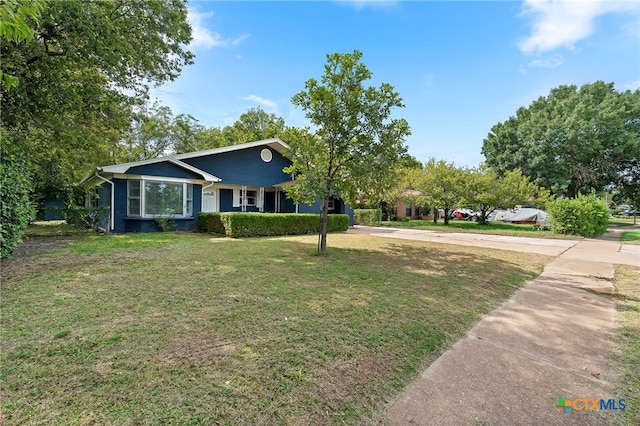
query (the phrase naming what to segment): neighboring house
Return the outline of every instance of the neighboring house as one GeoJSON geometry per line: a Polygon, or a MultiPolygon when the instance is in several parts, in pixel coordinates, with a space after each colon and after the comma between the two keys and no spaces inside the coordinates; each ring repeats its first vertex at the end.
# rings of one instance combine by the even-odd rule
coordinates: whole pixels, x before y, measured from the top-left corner
{"type": "MultiPolygon", "coordinates": [[[[104,228],[117,233],[130,232],[145,232],[158,230],[153,219],[159,216],[171,216],[176,222],[178,230],[192,231],[197,229],[197,216],[199,212],[253,212],[320,213],[321,201],[309,205],[296,203],[287,197],[283,187],[291,183],[291,176],[283,172],[283,168],[292,164],[285,154],[288,147],[282,140],[275,138],[202,151],[179,154],[142,161],[98,167],[80,182],[96,185],[97,189],[94,205],[108,207],[109,213],[104,228]]],[[[330,201],[330,213],[347,213],[350,217],[350,224],[353,225],[353,212],[350,206],[338,199],[330,201]]]]}
{"type": "Polygon", "coordinates": [[[404,218],[423,219],[425,220],[430,219],[430,210],[428,206],[418,206],[410,200],[419,197],[422,193],[415,190],[405,190],[401,195],[400,199],[396,203],[396,218],[404,218]]]}

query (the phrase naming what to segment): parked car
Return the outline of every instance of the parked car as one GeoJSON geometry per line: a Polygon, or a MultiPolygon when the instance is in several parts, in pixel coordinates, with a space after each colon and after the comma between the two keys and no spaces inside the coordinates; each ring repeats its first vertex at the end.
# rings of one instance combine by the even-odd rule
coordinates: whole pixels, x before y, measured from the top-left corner
{"type": "Polygon", "coordinates": [[[464,209],[456,209],[452,212],[451,213],[450,217],[453,219],[460,220],[472,220],[475,218],[476,214],[473,210],[462,208],[464,209]]]}
{"type": "Polygon", "coordinates": [[[620,215],[625,216],[634,216],[639,214],[637,210],[626,210],[624,211],[619,213],[620,215]]]}

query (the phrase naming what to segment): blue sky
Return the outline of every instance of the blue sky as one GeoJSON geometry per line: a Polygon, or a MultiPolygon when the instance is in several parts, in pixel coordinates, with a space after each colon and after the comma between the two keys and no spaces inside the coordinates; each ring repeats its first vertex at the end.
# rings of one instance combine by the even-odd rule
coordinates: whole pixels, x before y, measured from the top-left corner
{"type": "Polygon", "coordinates": [[[516,110],[562,84],[580,85],[598,80],[615,83],[618,90],[634,90],[640,87],[640,1],[447,1],[363,1],[189,1],[190,19],[194,32],[190,48],[196,55],[195,64],[185,68],[179,79],[154,90],[152,94],[178,114],[191,114],[204,125],[220,127],[231,124],[250,108],[260,107],[283,118],[288,126],[308,126],[304,112],[291,104],[290,97],[303,90],[308,78],[321,78],[328,53],[351,53],[355,48],[363,53],[362,61],[374,74],[368,85],[392,84],[404,100],[405,108],[395,110],[393,117],[407,119],[413,133],[407,140],[408,152],[423,162],[432,157],[452,161],[461,166],[475,166],[484,160],[481,151],[482,143],[493,125],[515,114],[516,110]]]}

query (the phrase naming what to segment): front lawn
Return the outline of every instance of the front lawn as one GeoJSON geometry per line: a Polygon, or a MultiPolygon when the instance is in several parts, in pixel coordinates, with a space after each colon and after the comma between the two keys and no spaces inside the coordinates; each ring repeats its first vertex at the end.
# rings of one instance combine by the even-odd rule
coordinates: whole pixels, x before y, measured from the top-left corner
{"type": "Polygon", "coordinates": [[[540,273],[548,258],[538,255],[384,239],[352,234],[329,234],[329,255],[316,256],[316,236],[232,240],[201,234],[160,233],[81,236],[57,240],[53,237],[27,239],[28,248],[2,263],[0,353],[0,424],[370,424],[383,422],[389,402],[419,373],[480,319],[512,294],[524,282],[540,273]],[[38,251],[39,241],[46,241],[46,251],[38,251]]]}
{"type": "Polygon", "coordinates": [[[623,231],[621,234],[620,241],[626,244],[640,244],[640,231],[623,231]]]}
{"type": "Polygon", "coordinates": [[[640,275],[640,267],[624,266],[617,266],[615,276],[616,301],[618,314],[617,320],[618,324],[616,342],[615,364],[619,374],[619,378],[616,389],[616,397],[625,399],[626,407],[624,414],[624,420],[620,424],[633,425],[640,425],[640,377],[638,373],[640,369],[640,287],[637,280],[640,275]]]}

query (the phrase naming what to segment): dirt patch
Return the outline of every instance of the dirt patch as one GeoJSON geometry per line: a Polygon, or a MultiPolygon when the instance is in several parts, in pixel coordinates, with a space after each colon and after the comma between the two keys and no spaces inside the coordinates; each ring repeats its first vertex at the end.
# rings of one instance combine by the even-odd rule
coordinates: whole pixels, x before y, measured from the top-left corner
{"type": "Polygon", "coordinates": [[[23,257],[28,257],[52,250],[53,249],[64,246],[68,242],[77,238],[73,236],[54,236],[52,237],[31,237],[23,241],[14,251],[12,260],[17,260],[23,257]]]}
{"type": "Polygon", "coordinates": [[[347,360],[334,362],[331,367],[323,371],[322,374],[314,378],[319,394],[322,395],[328,406],[330,412],[335,412],[340,410],[343,401],[347,401],[359,393],[362,388],[369,387],[372,383],[383,382],[390,373],[390,366],[392,363],[372,356],[368,356],[358,360],[347,360]]]}
{"type": "Polygon", "coordinates": [[[168,345],[164,353],[160,355],[161,360],[165,362],[192,365],[199,365],[209,363],[225,357],[235,352],[235,346],[228,342],[220,340],[214,333],[194,336],[176,341],[168,345]]]}
{"type": "Polygon", "coordinates": [[[33,237],[26,240],[14,250],[12,258],[2,259],[0,264],[1,268],[2,281],[6,281],[13,278],[17,278],[26,275],[31,271],[40,271],[47,267],[52,261],[49,257],[42,255],[65,245],[70,241],[74,240],[74,236],[57,236],[53,237],[33,237]]]}

